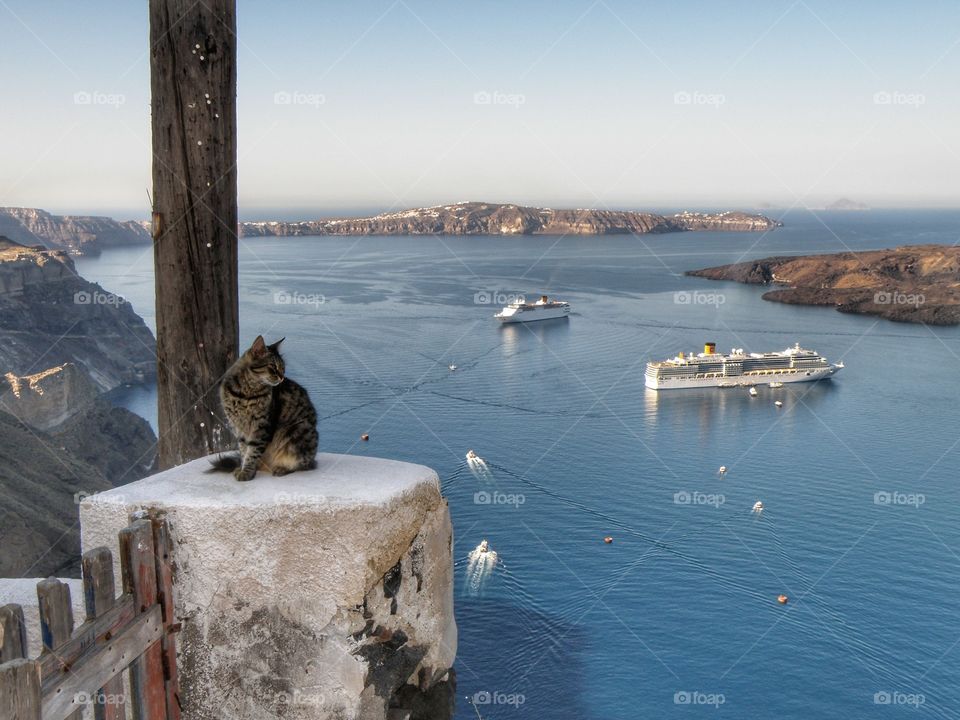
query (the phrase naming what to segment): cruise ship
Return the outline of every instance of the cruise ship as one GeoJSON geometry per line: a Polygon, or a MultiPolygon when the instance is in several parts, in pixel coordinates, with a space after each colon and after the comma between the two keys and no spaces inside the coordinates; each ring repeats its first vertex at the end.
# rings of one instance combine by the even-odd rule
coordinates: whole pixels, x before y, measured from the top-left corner
{"type": "Polygon", "coordinates": [[[764,384],[807,382],[830,378],[843,367],[843,363],[831,364],[825,358],[814,351],[801,348],[799,344],[782,351],[763,353],[745,353],[743,349],[734,348],[730,354],[717,353],[715,343],[707,342],[702,353],[685,355],[681,352],[675,358],[646,364],[645,385],[653,390],[704,387],[742,387],[764,384]]]}
{"type": "Polygon", "coordinates": [[[563,301],[551,300],[544,294],[535,303],[527,303],[523,300],[509,304],[493,317],[503,323],[512,323],[527,322],[560,318],[568,316],[570,312],[570,304],[563,301]]]}

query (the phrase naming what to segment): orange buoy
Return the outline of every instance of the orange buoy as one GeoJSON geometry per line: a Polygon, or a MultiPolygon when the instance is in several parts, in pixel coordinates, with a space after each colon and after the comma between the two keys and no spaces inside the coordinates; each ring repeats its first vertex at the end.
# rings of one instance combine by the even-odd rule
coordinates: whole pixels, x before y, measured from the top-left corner
{"type": "Polygon", "coordinates": [[[780,604],[787,604],[788,600],[788,596],[784,594],[780,594],[777,599],[780,604]]]}
{"type": "Polygon", "coordinates": [[[610,536],[606,536],[604,539],[604,543],[609,544],[610,544],[613,542],[613,538],[610,536]]]}
{"type": "Polygon", "coordinates": [[[369,435],[367,434],[362,434],[361,436],[361,440],[364,441],[368,441],[369,439],[369,435]]]}

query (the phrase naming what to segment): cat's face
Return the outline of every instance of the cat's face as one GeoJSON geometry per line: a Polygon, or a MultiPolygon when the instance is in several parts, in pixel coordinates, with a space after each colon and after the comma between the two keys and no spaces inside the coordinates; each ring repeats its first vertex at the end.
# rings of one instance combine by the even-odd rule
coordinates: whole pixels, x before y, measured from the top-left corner
{"type": "Polygon", "coordinates": [[[279,346],[283,339],[271,345],[266,345],[262,336],[258,336],[246,354],[249,360],[249,370],[256,378],[264,384],[272,386],[278,385],[283,381],[285,372],[285,364],[278,350],[279,346]]]}

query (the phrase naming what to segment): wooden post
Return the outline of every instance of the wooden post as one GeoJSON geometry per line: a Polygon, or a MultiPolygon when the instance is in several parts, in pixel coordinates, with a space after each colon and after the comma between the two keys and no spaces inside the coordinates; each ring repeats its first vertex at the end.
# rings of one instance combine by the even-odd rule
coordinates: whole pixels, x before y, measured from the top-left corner
{"type": "MultiPolygon", "coordinates": [[[[86,616],[86,621],[91,622],[113,608],[116,601],[112,552],[106,547],[97,547],[86,552],[82,557],[82,569],[86,616]]],[[[97,701],[94,707],[95,720],[126,720],[122,673],[108,682],[96,692],[97,701]]]]}
{"type": "Polygon", "coordinates": [[[158,601],[161,606],[163,615],[164,635],[161,642],[165,683],[165,690],[168,720],[180,720],[181,714],[180,707],[176,641],[174,633],[178,628],[174,612],[173,573],[170,555],[173,548],[168,526],[161,517],[153,516],[151,519],[156,557],[158,601]]]}
{"type": "Polygon", "coordinates": [[[26,628],[22,606],[15,604],[8,604],[0,608],[0,663],[27,657],[27,645],[26,628]]]}
{"type": "Polygon", "coordinates": [[[153,174],[153,224],[156,296],[159,466],[164,469],[232,446],[231,433],[222,422],[216,383],[237,356],[239,339],[237,262],[236,81],[236,0],[149,0],[151,60],[153,174]]]}
{"type": "Polygon", "coordinates": [[[0,716],[5,720],[41,720],[40,677],[40,671],[36,660],[18,659],[0,665],[0,716]]]}
{"type": "MultiPolygon", "coordinates": [[[[137,615],[145,613],[157,602],[157,576],[152,524],[150,520],[138,520],[120,532],[121,567],[124,591],[132,595],[137,615]]],[[[166,720],[166,688],[163,667],[162,643],[157,641],[130,665],[131,702],[134,720],[166,720]]]]}
{"type": "MultiPolygon", "coordinates": [[[[43,648],[42,653],[56,655],[57,649],[71,639],[74,623],[70,591],[69,586],[53,576],[37,583],[37,591],[43,648]]],[[[68,720],[81,720],[82,712],[79,708],[67,716],[68,720]]]]}

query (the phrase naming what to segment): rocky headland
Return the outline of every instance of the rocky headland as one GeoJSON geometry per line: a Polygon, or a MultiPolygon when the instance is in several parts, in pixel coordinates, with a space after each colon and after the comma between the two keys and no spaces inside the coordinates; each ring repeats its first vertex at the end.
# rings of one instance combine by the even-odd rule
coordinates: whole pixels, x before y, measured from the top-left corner
{"type": "Polygon", "coordinates": [[[793,304],[833,306],[840,312],[874,315],[894,321],[946,325],[960,324],[960,248],[940,245],[918,245],[881,250],[805,256],[780,256],[691,271],[686,274],[716,280],[730,280],[742,283],[777,286],[762,296],[766,300],[793,304]]]}
{"type": "Polygon", "coordinates": [[[23,377],[70,361],[85,369],[100,391],[108,391],[122,384],[147,381],[155,375],[155,345],[152,333],[124,299],[79,276],[70,257],[63,251],[24,246],[0,236],[0,372],[23,377]]]}
{"type": "Polygon", "coordinates": [[[102,394],[120,385],[150,380],[155,374],[154,336],[127,302],[77,275],[72,260],[65,251],[23,246],[7,238],[0,238],[0,497],[0,576],[76,574],[79,568],[78,498],[143,477],[153,467],[156,439],[148,422],[123,408],[113,407],[102,394]]]}
{"type": "Polygon", "coordinates": [[[553,209],[494,203],[464,202],[455,204],[391,212],[364,218],[336,218],[297,222],[265,221],[240,223],[241,234],[245,236],[382,235],[594,235],[660,233],[691,231],[764,231],[779,227],[781,223],[761,215],[738,212],[704,213],[685,212],[666,216],[648,212],[583,209],[553,209]]]}
{"type": "Polygon", "coordinates": [[[117,221],[109,217],[95,216],[74,216],[54,215],[43,210],[34,208],[0,207],[0,235],[24,245],[43,245],[49,248],[63,250],[72,254],[96,254],[106,248],[150,243],[152,240],[148,223],[136,221],[117,221]]]}

